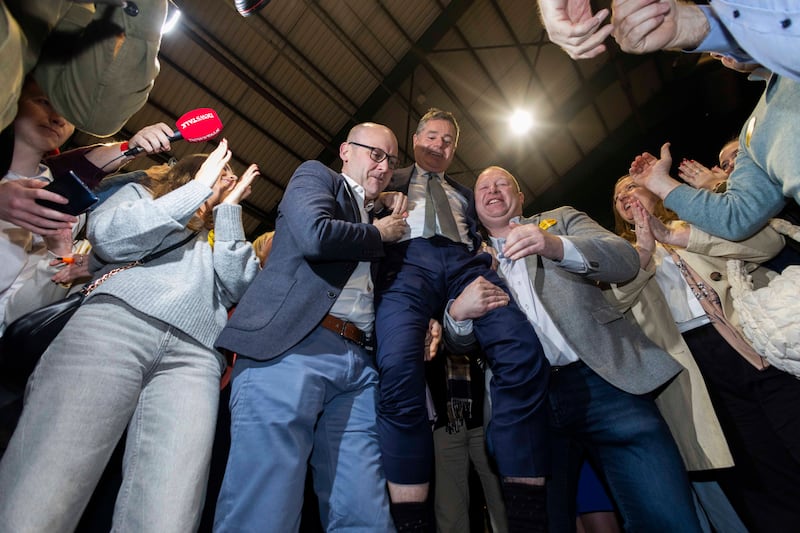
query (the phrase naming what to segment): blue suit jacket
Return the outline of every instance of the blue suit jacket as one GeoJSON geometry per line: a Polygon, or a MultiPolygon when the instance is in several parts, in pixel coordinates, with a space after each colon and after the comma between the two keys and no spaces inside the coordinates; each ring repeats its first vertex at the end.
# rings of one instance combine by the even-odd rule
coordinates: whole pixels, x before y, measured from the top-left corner
{"type": "Polygon", "coordinates": [[[267,360],[282,354],[307,336],[330,310],[360,260],[377,262],[384,254],[380,233],[374,225],[362,223],[355,197],[343,177],[317,161],[309,161],[300,165],[292,177],[280,204],[272,250],[265,268],[252,283],[215,345],[256,360],[267,360]]]}
{"type": "MultiPolygon", "coordinates": [[[[459,192],[467,201],[468,206],[465,215],[469,225],[469,234],[473,242],[473,250],[479,250],[481,245],[482,239],[478,231],[477,221],[478,219],[475,207],[474,196],[472,190],[460,184],[445,173],[445,181],[459,192]]],[[[386,191],[400,191],[407,195],[411,178],[416,174],[416,165],[411,166],[395,171],[386,191]]]]}

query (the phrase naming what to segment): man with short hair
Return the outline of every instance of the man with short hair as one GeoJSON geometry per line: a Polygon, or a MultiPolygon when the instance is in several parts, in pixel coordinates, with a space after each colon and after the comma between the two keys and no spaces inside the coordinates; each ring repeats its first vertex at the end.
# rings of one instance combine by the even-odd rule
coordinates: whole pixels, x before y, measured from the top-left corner
{"type": "MultiPolygon", "coordinates": [[[[522,219],[523,195],[515,178],[501,167],[489,167],[480,174],[475,185],[476,210],[497,255],[498,271],[538,334],[551,367],[548,403],[552,475],[548,482],[548,512],[552,531],[574,531],[575,499],[579,468],[585,454],[601,472],[618,507],[625,531],[700,531],[683,462],[669,430],[650,393],[674,377],[683,368],[607,302],[597,282],[618,283],[635,277],[639,267],[638,255],[629,243],[603,228],[585,214],[568,206],[522,219]]],[[[446,337],[456,346],[469,346],[473,321],[497,301],[483,279],[476,281],[450,304],[445,322],[446,337]]]]}
{"type": "MultiPolygon", "coordinates": [[[[423,359],[425,333],[430,317],[441,317],[446,303],[480,275],[502,287],[503,283],[491,269],[491,256],[481,253],[472,192],[445,173],[455,157],[459,131],[455,117],[448,112],[432,108],[422,117],[413,136],[415,165],[396,172],[388,189],[408,193],[408,233],[398,242],[387,246],[376,288],[377,361],[381,376],[378,422],[382,453],[392,504],[392,512],[398,531],[426,531],[428,514],[425,506],[433,464],[433,443],[426,410],[423,359]]],[[[511,531],[545,531],[546,525],[544,478],[549,472],[544,401],[549,368],[535,333],[522,312],[513,303],[486,314],[475,322],[476,335],[495,375],[491,395],[496,414],[486,433],[497,462],[511,531]]]]}
{"type": "Polygon", "coordinates": [[[325,530],[393,531],[378,443],[375,416],[378,376],[371,350],[374,318],[373,301],[374,268],[384,255],[383,243],[397,240],[405,232],[405,198],[396,194],[392,215],[372,222],[371,208],[389,181],[397,160],[397,141],[390,129],[380,124],[366,123],[355,126],[340,147],[341,174],[315,161],[304,162],[296,170],[281,201],[269,262],[247,291],[216,344],[239,355],[233,371],[231,402],[231,445],[228,463],[216,510],[215,532],[265,531],[284,533],[299,528],[307,464],[310,460],[320,507],[321,521],[325,530]]]}

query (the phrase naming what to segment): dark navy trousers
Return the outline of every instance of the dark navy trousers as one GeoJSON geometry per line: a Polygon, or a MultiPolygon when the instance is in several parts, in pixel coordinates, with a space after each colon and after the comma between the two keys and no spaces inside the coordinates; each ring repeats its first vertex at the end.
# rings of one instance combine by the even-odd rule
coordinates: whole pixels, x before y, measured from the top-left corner
{"type": "MultiPolygon", "coordinates": [[[[378,414],[378,428],[385,471],[388,481],[400,484],[418,484],[430,481],[433,459],[432,432],[428,421],[425,402],[424,341],[430,317],[441,321],[446,302],[458,296],[464,287],[481,275],[508,292],[506,285],[491,268],[491,257],[487,254],[474,254],[465,246],[440,237],[418,238],[388,246],[376,287],[376,316],[377,362],[380,374],[380,394],[378,414]]],[[[549,470],[548,422],[546,400],[549,366],[534,329],[512,299],[509,305],[493,310],[474,322],[474,331],[494,374],[490,390],[494,416],[486,432],[501,476],[532,477],[547,475],[549,470]]]]}

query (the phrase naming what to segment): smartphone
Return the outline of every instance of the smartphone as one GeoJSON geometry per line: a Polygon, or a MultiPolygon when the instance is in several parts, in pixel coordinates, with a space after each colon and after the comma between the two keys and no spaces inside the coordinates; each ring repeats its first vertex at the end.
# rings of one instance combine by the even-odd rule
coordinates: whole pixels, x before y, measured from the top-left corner
{"type": "Polygon", "coordinates": [[[49,208],[75,216],[85,212],[98,202],[98,198],[83,182],[71,169],[67,174],[57,176],[51,183],[44,187],[44,189],[54,192],[70,200],[67,204],[60,204],[45,200],[35,200],[39,204],[49,208]]]}

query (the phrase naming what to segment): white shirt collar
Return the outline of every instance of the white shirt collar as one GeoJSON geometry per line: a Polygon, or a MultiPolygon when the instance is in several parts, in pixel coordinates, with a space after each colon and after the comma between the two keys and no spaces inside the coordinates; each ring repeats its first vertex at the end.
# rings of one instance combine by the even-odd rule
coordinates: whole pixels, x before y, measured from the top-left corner
{"type": "Polygon", "coordinates": [[[367,212],[371,211],[374,205],[374,200],[365,200],[366,190],[358,183],[348,176],[343,173],[341,175],[343,176],[353,192],[356,196],[359,203],[367,212]]]}

